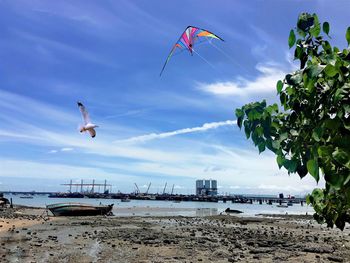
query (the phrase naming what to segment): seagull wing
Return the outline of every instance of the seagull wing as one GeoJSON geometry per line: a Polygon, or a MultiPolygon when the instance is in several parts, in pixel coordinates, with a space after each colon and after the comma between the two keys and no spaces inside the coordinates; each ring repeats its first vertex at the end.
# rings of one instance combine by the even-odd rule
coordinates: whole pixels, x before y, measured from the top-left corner
{"type": "Polygon", "coordinates": [[[96,135],[96,131],[92,128],[88,130],[92,138],[94,138],[96,135]]]}
{"type": "Polygon", "coordinates": [[[81,102],[77,102],[79,109],[82,114],[84,123],[86,124],[91,123],[89,115],[85,107],[81,102]]]}

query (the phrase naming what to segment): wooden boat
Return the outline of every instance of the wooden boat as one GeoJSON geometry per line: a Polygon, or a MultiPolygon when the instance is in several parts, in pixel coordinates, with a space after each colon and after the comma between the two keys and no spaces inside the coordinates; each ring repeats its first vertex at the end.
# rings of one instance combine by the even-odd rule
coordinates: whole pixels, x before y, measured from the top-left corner
{"type": "Polygon", "coordinates": [[[51,211],[53,215],[58,216],[89,216],[102,215],[106,215],[110,214],[113,207],[113,204],[109,205],[93,205],[81,203],[59,203],[55,204],[47,205],[47,209],[51,211]]]}
{"type": "Polygon", "coordinates": [[[236,214],[243,213],[242,211],[228,208],[224,211],[227,213],[232,213],[236,214]]]}

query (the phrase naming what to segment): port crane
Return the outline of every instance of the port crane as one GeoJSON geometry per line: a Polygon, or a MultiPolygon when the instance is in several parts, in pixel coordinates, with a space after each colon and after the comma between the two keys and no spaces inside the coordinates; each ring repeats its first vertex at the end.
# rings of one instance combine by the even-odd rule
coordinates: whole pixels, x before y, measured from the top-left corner
{"type": "Polygon", "coordinates": [[[150,182],[147,189],[145,193],[147,195],[151,185],[151,182],[150,182]]]}
{"type": "Polygon", "coordinates": [[[164,196],[165,192],[167,186],[167,182],[166,182],[163,190],[163,194],[164,196]]]}
{"type": "Polygon", "coordinates": [[[136,187],[135,193],[137,194],[141,193],[140,192],[138,185],[135,183],[134,183],[136,187]]]}

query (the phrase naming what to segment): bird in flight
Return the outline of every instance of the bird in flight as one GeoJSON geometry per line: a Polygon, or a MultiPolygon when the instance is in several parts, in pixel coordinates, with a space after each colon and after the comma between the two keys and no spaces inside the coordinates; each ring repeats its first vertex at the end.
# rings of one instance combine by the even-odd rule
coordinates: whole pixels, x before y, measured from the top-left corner
{"type": "Polygon", "coordinates": [[[96,132],[94,128],[99,127],[91,122],[89,115],[85,107],[81,102],[77,102],[79,109],[82,114],[83,119],[84,123],[84,125],[80,126],[79,130],[81,133],[84,132],[88,131],[92,138],[93,138],[96,136],[96,132]]]}

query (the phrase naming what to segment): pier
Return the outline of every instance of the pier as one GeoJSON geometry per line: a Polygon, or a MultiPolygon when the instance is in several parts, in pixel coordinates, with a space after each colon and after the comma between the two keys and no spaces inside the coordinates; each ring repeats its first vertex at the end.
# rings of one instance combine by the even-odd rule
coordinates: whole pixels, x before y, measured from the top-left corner
{"type": "MultiPolygon", "coordinates": [[[[150,182],[146,191],[143,194],[135,182],[135,191],[131,193],[112,193],[112,185],[107,183],[106,179],[103,183],[96,183],[94,179],[91,183],[86,183],[82,179],[80,183],[74,183],[70,179],[70,183],[60,184],[69,187],[68,192],[45,192],[27,191],[29,192],[21,191],[3,191],[2,193],[7,194],[29,196],[42,195],[46,195],[50,198],[89,198],[98,199],[145,200],[171,201],[176,202],[184,202],[188,201],[195,202],[212,202],[235,203],[251,204],[255,203],[272,205],[273,204],[285,205],[300,204],[302,205],[306,203],[305,197],[285,197],[281,194],[274,196],[248,195],[227,195],[209,194],[198,194],[204,191],[197,191],[196,194],[173,194],[174,184],[172,187],[171,193],[166,193],[166,188],[167,184],[166,182],[162,193],[153,194],[149,192],[151,184],[150,182]]],[[[216,180],[214,185],[216,188],[216,180]]]]}
{"type": "Polygon", "coordinates": [[[184,202],[188,201],[197,202],[212,202],[235,203],[254,204],[252,203],[265,204],[279,204],[286,203],[301,204],[301,205],[305,204],[306,200],[305,198],[290,198],[268,197],[263,197],[258,195],[254,196],[249,195],[231,195],[227,196],[223,195],[212,196],[192,195],[166,194],[151,194],[143,195],[145,194],[125,193],[86,193],[74,192],[70,193],[54,192],[27,192],[19,191],[21,192],[11,191],[5,191],[1,193],[7,194],[18,195],[29,195],[33,196],[38,195],[47,195],[51,198],[82,198],[105,199],[119,199],[142,200],[150,200],[167,201],[184,202]]]}

